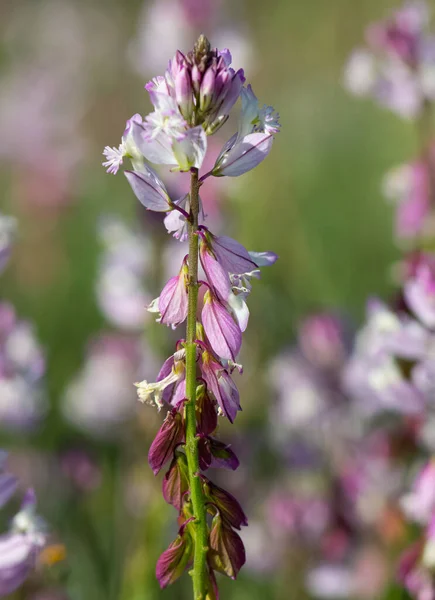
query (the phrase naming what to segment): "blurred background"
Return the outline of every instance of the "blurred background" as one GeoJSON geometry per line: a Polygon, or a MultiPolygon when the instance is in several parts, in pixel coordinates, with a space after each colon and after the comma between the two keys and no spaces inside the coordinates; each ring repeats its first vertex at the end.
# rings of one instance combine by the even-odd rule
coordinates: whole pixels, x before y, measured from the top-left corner
{"type": "MultiPolygon", "coordinates": [[[[16,218],[16,236],[8,266],[1,278],[1,300],[15,310],[14,349],[26,378],[18,386],[0,387],[0,447],[9,450],[9,469],[19,476],[23,487],[35,487],[39,512],[48,521],[52,538],[66,546],[66,560],[39,568],[13,598],[48,600],[147,600],[190,597],[189,577],[160,592],[154,574],[155,562],[175,534],[174,510],[161,497],[161,474],[155,479],[147,463],[147,451],[162,418],[150,407],[137,404],[133,381],[153,379],[174,341],[143,309],[177,268],[181,250],[152,214],[143,212],[123,177],[107,175],[101,164],[104,145],[118,145],[127,118],[151,109],[143,84],[162,71],[177,48],[187,50],[202,31],[215,46],[231,48],[235,66],[243,68],[259,99],[280,111],[282,130],[266,163],[238,180],[218,180],[203,199],[216,231],[230,234],[252,250],[274,250],[281,258],[255,285],[250,301],[251,319],[241,356],[245,372],[238,380],[243,409],[234,426],[221,425],[222,439],[231,441],[242,463],[238,471],[224,475],[226,487],[241,500],[251,524],[243,534],[249,559],[236,582],[219,580],[222,598],[236,600],[316,598],[316,585],[307,585],[306,572],[324,559],[324,536],[327,505],[324,492],[325,464],[319,481],[303,448],[295,466],[290,429],[285,432],[276,411],[277,381],[286,374],[285,354],[294,346],[301,318],[329,310],[343,318],[350,333],[362,322],[367,297],[373,294],[386,298],[394,286],[390,268],[399,255],[393,241],[392,208],[382,199],[381,184],[384,173],[416,152],[418,140],[414,126],[365,100],[355,99],[343,89],[343,68],[352,49],[362,43],[365,25],[382,17],[395,5],[385,0],[312,0],[236,1],[165,0],[117,2],[113,0],[1,0],[0,11],[0,212],[16,218]],[[308,521],[307,531],[298,531],[302,519],[308,521]]],[[[361,577],[388,581],[393,578],[370,532],[361,577]]],[[[406,598],[388,585],[342,595],[347,575],[343,573],[336,593],[327,597],[406,598]]],[[[349,546],[344,545],[343,558],[350,558],[349,546]]]]}

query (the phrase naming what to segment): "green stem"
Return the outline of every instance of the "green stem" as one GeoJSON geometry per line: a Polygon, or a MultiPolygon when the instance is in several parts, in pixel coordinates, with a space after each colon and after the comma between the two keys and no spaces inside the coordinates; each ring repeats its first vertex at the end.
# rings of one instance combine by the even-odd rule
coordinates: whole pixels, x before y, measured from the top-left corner
{"type": "Polygon", "coordinates": [[[198,445],[198,439],[196,433],[196,390],[197,386],[196,359],[196,334],[198,290],[198,256],[199,242],[197,233],[198,227],[199,201],[199,190],[198,169],[191,169],[190,209],[188,275],[188,309],[186,343],[186,395],[187,401],[185,406],[186,452],[189,476],[190,492],[194,516],[195,542],[194,559],[192,573],[194,593],[194,600],[204,600],[206,591],[206,559],[208,547],[208,528],[206,518],[205,501],[200,476],[198,445]]]}

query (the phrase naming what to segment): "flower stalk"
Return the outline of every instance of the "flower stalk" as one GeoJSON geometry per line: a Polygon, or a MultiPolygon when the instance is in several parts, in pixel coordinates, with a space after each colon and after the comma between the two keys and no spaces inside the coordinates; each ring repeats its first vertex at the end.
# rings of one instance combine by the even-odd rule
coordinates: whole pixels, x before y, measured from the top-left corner
{"type": "Polygon", "coordinates": [[[260,267],[272,265],[278,257],[272,252],[249,252],[237,241],[225,236],[216,236],[204,224],[205,216],[198,191],[206,177],[240,176],[263,162],[269,153],[274,136],[279,130],[279,117],[271,107],[260,105],[250,86],[246,88],[243,70],[231,68],[231,53],[227,50],[213,49],[205,36],[200,36],[193,49],[185,55],[179,50],[171,61],[164,76],[158,76],[145,85],[155,110],[144,118],[135,114],[127,123],[119,148],[105,147],[105,167],[114,175],[127,157],[131,160],[133,170],[123,171],[133,191],[146,210],[166,213],[164,223],[167,230],[182,243],[188,240],[189,247],[178,273],[167,282],[160,294],[147,308],[158,315],[157,321],[174,329],[186,321],[186,338],[178,341],[174,353],[165,360],[155,382],[141,381],[136,384],[139,401],[167,410],[164,421],[149,449],[148,461],[155,475],[169,462],[169,469],[163,481],[163,498],[178,511],[178,535],[156,562],[156,576],[162,589],[173,583],[191,566],[194,600],[217,600],[218,594],[215,572],[234,579],[245,562],[245,552],[241,538],[233,531],[249,524],[237,499],[202,474],[209,468],[237,469],[239,461],[229,445],[218,438],[218,415],[232,422],[241,408],[238,389],[232,378],[234,370],[242,371],[242,366],[236,362],[250,314],[246,302],[251,290],[251,280],[260,278],[260,267]],[[240,97],[242,105],[238,131],[226,142],[212,169],[200,178],[199,172],[207,151],[207,138],[219,130],[240,97]],[[172,166],[171,170],[190,172],[190,191],[175,199],[170,198],[165,186],[149,164],[172,166]],[[206,292],[199,311],[198,295],[201,285],[206,292]],[[199,259],[205,274],[205,280],[198,281],[199,259]],[[208,520],[213,523],[210,532],[208,520]]]}
{"type": "Polygon", "coordinates": [[[197,232],[198,228],[199,204],[199,192],[198,169],[191,168],[190,210],[188,232],[189,239],[188,274],[188,307],[186,345],[186,396],[187,400],[185,407],[186,452],[190,489],[194,520],[195,546],[193,568],[191,572],[193,581],[194,600],[202,600],[205,596],[205,579],[206,559],[208,548],[208,529],[203,491],[200,476],[198,441],[196,426],[196,392],[197,384],[196,345],[196,332],[198,293],[198,260],[199,240],[197,232]]]}

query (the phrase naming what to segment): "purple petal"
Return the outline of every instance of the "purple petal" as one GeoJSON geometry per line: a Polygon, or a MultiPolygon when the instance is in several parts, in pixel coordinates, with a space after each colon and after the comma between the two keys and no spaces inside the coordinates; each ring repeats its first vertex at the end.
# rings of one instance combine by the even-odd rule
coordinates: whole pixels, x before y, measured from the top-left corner
{"type": "Polygon", "coordinates": [[[35,549],[28,536],[21,534],[8,533],[0,536],[0,596],[4,596],[10,594],[18,588],[24,581],[28,575],[33,565],[34,553],[35,549]]]}
{"type": "Polygon", "coordinates": [[[178,535],[176,539],[160,557],[157,562],[156,569],[156,576],[162,589],[177,580],[184,572],[190,560],[192,552],[192,543],[190,537],[186,533],[183,535],[178,535]]]}
{"type": "Polygon", "coordinates": [[[273,141],[273,135],[264,133],[253,133],[247,135],[228,152],[220,165],[216,169],[213,174],[219,176],[228,176],[232,177],[239,176],[253,169],[265,159],[269,153],[271,149],[273,141]]]}
{"type": "Polygon", "coordinates": [[[150,447],[148,455],[148,461],[155,476],[159,472],[166,462],[170,460],[177,445],[183,441],[184,437],[184,430],[182,417],[178,412],[173,411],[168,413],[163,423],[150,447]]]}
{"type": "Polygon", "coordinates": [[[223,58],[224,61],[226,66],[228,67],[231,65],[232,61],[232,56],[230,50],[227,48],[221,49],[223,50],[218,51],[218,55],[223,58]]]}
{"type": "Polygon", "coordinates": [[[175,388],[172,395],[171,400],[172,407],[173,406],[177,406],[180,402],[186,398],[186,382],[185,378],[184,378],[179,381],[179,382],[175,384],[175,388]]]}
{"type": "Polygon", "coordinates": [[[188,297],[184,273],[180,271],[180,275],[171,278],[164,287],[159,298],[158,306],[161,314],[161,323],[171,326],[175,328],[185,320],[187,316],[188,304],[188,297]]]}
{"type": "Polygon", "coordinates": [[[162,185],[149,171],[144,172],[128,171],[123,172],[127,178],[134,193],[143,206],[149,210],[160,212],[165,212],[169,210],[169,198],[162,185]]]}
{"type": "Polygon", "coordinates": [[[248,273],[258,268],[254,258],[250,256],[250,255],[244,246],[232,238],[224,236],[212,236],[212,248],[219,262],[225,270],[233,274],[241,274],[248,273]]]}
{"type": "Polygon", "coordinates": [[[237,414],[238,410],[241,410],[240,403],[239,393],[236,386],[231,377],[224,368],[207,354],[204,354],[202,364],[202,375],[207,384],[214,396],[223,413],[232,424],[237,414]]]}
{"type": "Polygon", "coordinates": [[[211,460],[209,466],[212,468],[225,468],[235,470],[239,467],[239,461],[231,446],[220,441],[214,438],[208,438],[209,442],[209,448],[211,456],[211,460]]]}
{"type": "Polygon", "coordinates": [[[207,300],[207,293],[202,311],[202,320],[205,332],[210,342],[211,346],[217,355],[225,359],[235,361],[236,357],[240,350],[242,341],[242,335],[239,327],[223,305],[216,299],[209,295],[207,300]]]}
{"type": "Polygon", "coordinates": [[[220,395],[222,406],[225,410],[225,413],[230,421],[233,422],[238,411],[241,410],[240,403],[240,398],[238,390],[234,382],[228,372],[224,370],[222,370],[218,378],[218,383],[220,391],[220,395]]]}
{"type": "MultiPolygon", "coordinates": [[[[174,365],[174,357],[170,356],[164,363],[161,368],[156,379],[157,382],[161,381],[170,374],[174,365]]],[[[162,398],[166,403],[169,403],[175,387],[175,383],[165,388],[162,398]]]]}
{"type": "Polygon", "coordinates": [[[158,374],[156,381],[160,381],[166,377],[171,373],[172,368],[174,364],[174,357],[173,355],[166,359],[161,368],[158,374]]]}
{"type": "MultiPolygon", "coordinates": [[[[186,241],[188,234],[188,230],[186,217],[178,210],[171,210],[164,219],[164,223],[168,233],[172,233],[173,237],[181,241],[186,241]]],[[[174,201],[174,205],[180,206],[181,208],[186,210],[187,202],[189,198],[189,195],[186,195],[174,201]]]]}
{"type": "Polygon", "coordinates": [[[208,251],[205,244],[201,242],[200,258],[202,266],[206,274],[208,282],[216,295],[222,302],[227,302],[231,292],[231,285],[228,273],[214,257],[208,251]]]}
{"type": "Polygon", "coordinates": [[[245,78],[243,69],[239,69],[234,75],[229,86],[228,90],[225,95],[225,99],[219,109],[219,115],[228,115],[239,97],[242,89],[245,78]]]}

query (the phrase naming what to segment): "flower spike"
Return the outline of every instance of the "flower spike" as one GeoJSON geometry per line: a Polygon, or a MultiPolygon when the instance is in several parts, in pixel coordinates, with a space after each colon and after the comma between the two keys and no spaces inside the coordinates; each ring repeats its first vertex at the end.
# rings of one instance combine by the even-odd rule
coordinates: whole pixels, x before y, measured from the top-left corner
{"type": "Polygon", "coordinates": [[[249,317],[247,301],[254,280],[260,277],[260,267],[272,264],[277,256],[271,253],[251,253],[233,238],[216,235],[203,225],[204,215],[199,192],[207,177],[235,177],[253,169],[269,154],[274,137],[279,131],[278,116],[271,107],[261,105],[246,81],[243,69],[233,69],[230,50],[213,48],[207,38],[201,34],[191,51],[185,53],[178,50],[169,63],[166,72],[151,79],[145,86],[154,109],[146,116],[135,115],[128,121],[119,148],[106,147],[104,167],[114,175],[130,161],[132,166],[123,171],[135,196],[147,210],[163,213],[165,229],[181,242],[189,241],[189,251],[177,273],[168,280],[159,296],[148,305],[148,311],[157,314],[157,321],[174,329],[186,321],[186,337],[177,343],[175,353],[165,360],[155,382],[142,381],[135,384],[139,400],[160,410],[166,405],[169,410],[149,450],[148,461],[155,475],[168,463],[169,468],[163,479],[162,490],[165,501],[176,509],[181,526],[176,538],[157,561],[156,575],[162,589],[176,581],[190,565],[195,599],[219,600],[215,571],[235,579],[246,558],[243,543],[235,530],[247,524],[247,519],[237,499],[202,475],[209,468],[238,469],[239,461],[231,447],[216,436],[219,416],[233,422],[241,409],[239,393],[232,376],[235,369],[242,373],[242,367],[236,363],[249,317]],[[224,146],[211,170],[200,174],[203,164],[214,164],[209,155],[209,140],[228,120],[240,98],[241,106],[238,130],[224,146]],[[171,171],[190,172],[190,191],[171,199],[164,184],[150,165],[167,165],[171,171]],[[205,274],[199,276],[199,263],[205,274]],[[214,517],[210,528],[208,514],[214,517]]]}

